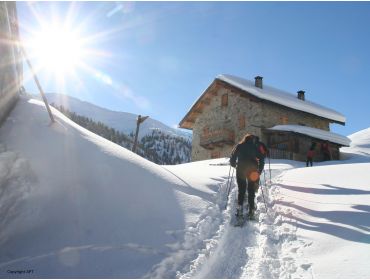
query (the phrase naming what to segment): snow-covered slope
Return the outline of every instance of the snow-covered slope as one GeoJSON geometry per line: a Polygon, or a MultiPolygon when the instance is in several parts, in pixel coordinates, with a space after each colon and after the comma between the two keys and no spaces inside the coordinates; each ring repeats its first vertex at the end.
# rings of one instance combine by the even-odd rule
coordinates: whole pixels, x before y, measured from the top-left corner
{"type": "Polygon", "coordinates": [[[268,161],[257,198],[259,221],[247,223],[244,228],[236,228],[229,224],[234,213],[237,193],[235,176],[227,164],[227,159],[209,160],[173,166],[158,166],[78,126],[54,110],[58,122],[50,126],[47,114],[41,102],[21,99],[0,130],[0,213],[2,218],[0,236],[0,276],[10,278],[18,277],[77,278],[140,278],[368,278],[370,274],[368,263],[370,256],[370,156],[366,153],[370,139],[370,129],[352,135],[347,160],[325,162],[306,168],[302,162],[275,160],[268,161]],[[231,186],[230,197],[226,200],[227,186],[231,186]]]}
{"type": "Polygon", "coordinates": [[[362,160],[367,161],[367,159],[370,155],[370,128],[369,128],[362,130],[347,137],[351,139],[351,142],[352,140],[350,147],[346,148],[342,148],[341,151],[346,154],[347,154],[346,157],[351,157],[358,161],[362,159],[362,160]]]}
{"type": "MultiPolygon", "coordinates": [[[[295,260],[304,261],[301,266],[307,270],[308,274],[302,276],[312,278],[368,278],[370,274],[369,264],[370,256],[370,163],[353,163],[347,162],[346,164],[323,166],[319,166],[312,168],[295,169],[288,171],[277,179],[272,190],[276,194],[274,210],[287,219],[287,224],[293,227],[295,232],[295,241],[300,241],[294,247],[288,246],[287,250],[295,250],[299,253],[295,260]]],[[[300,277],[301,275],[294,272],[293,277],[300,277]]]]}
{"type": "Polygon", "coordinates": [[[163,168],[144,159],[131,152],[80,127],[55,110],[57,122],[50,126],[47,114],[41,102],[21,99],[0,130],[1,151],[0,180],[1,185],[0,194],[1,227],[0,236],[0,275],[12,277],[15,271],[31,269],[34,277],[125,277],[134,278],[141,277],[173,249],[168,246],[182,237],[181,233],[192,220],[192,215],[188,216],[187,205],[206,206],[201,198],[185,195],[189,188],[184,182],[163,168]],[[179,237],[172,235],[179,231],[179,237]]]}
{"type": "MultiPolygon", "coordinates": [[[[78,99],[64,94],[48,93],[47,97],[49,104],[53,103],[59,106],[61,105],[71,111],[83,116],[91,118],[96,121],[99,121],[115,129],[128,135],[136,130],[136,123],[137,115],[131,113],[112,111],[78,99]]],[[[161,122],[151,118],[149,118],[140,125],[139,138],[151,133],[152,129],[158,129],[167,134],[172,134],[190,139],[192,135],[181,130],[169,127],[161,122]]]]}

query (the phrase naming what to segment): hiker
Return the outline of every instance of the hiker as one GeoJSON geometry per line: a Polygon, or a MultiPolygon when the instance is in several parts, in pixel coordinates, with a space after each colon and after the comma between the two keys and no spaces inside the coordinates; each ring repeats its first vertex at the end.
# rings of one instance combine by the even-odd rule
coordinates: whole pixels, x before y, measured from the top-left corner
{"type": "Polygon", "coordinates": [[[310,148],[307,153],[306,166],[307,168],[310,164],[311,168],[313,165],[313,158],[315,154],[315,150],[316,144],[317,143],[313,142],[310,147],[310,148]]]}
{"type": "Polygon", "coordinates": [[[323,155],[324,159],[324,161],[332,160],[331,159],[331,155],[329,147],[329,141],[325,141],[325,142],[321,144],[321,151],[323,155]]]}
{"type": "Polygon", "coordinates": [[[257,143],[260,143],[253,134],[246,134],[243,138],[234,148],[231,155],[230,160],[230,165],[235,168],[236,166],[236,172],[238,188],[238,203],[236,216],[243,216],[243,209],[244,197],[246,192],[247,184],[248,182],[248,192],[249,214],[249,218],[253,219],[254,217],[255,205],[254,201],[255,197],[255,193],[258,189],[260,173],[263,169],[264,161],[264,156],[259,151],[257,143]]]}

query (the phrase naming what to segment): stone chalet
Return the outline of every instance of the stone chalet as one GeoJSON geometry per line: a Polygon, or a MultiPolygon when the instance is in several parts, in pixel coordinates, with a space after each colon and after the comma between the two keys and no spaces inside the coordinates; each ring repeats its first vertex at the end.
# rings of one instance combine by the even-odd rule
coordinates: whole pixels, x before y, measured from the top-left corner
{"type": "Polygon", "coordinates": [[[247,132],[258,136],[270,148],[270,158],[291,159],[305,162],[307,152],[313,141],[316,145],[315,161],[323,161],[323,156],[320,151],[321,144],[328,140],[332,159],[339,159],[339,148],[343,146],[349,146],[351,140],[346,137],[330,132],[330,123],[345,125],[345,116],[333,110],[306,100],[304,91],[300,91],[295,95],[267,86],[263,85],[263,78],[259,76],[255,77],[255,81],[251,81],[231,75],[219,75],[198,99],[190,109],[180,123],[181,128],[193,130],[192,151],[192,161],[224,157],[229,157],[233,147],[247,132]]]}

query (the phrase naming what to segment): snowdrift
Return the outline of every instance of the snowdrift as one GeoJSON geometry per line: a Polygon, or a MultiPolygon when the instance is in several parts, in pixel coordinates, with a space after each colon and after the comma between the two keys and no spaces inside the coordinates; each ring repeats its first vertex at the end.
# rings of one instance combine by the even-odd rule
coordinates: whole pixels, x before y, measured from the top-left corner
{"type": "Polygon", "coordinates": [[[165,169],[146,160],[127,150],[104,139],[80,127],[53,109],[57,122],[50,125],[46,111],[42,103],[38,101],[21,99],[12,113],[0,130],[1,150],[1,175],[0,210],[2,219],[0,237],[0,275],[4,277],[14,277],[13,271],[31,269],[36,277],[126,277],[133,278],[142,277],[171,250],[168,246],[182,237],[174,237],[171,233],[184,229],[186,220],[183,203],[202,203],[188,196],[184,200],[184,191],[188,190],[189,186],[165,169]]]}
{"type": "Polygon", "coordinates": [[[365,129],[348,136],[351,140],[352,141],[350,147],[342,148],[341,151],[344,155],[344,158],[349,159],[355,160],[356,161],[369,162],[370,152],[370,128],[366,128],[368,129],[365,129]]]}

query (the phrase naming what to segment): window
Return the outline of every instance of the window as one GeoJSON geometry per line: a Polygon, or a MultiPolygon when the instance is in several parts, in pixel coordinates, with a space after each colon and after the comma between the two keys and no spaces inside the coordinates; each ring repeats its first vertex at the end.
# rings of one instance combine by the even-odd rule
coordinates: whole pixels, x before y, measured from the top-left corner
{"type": "Polygon", "coordinates": [[[244,114],[240,114],[242,115],[239,115],[239,129],[244,129],[245,127],[245,118],[244,114]]]}
{"type": "Polygon", "coordinates": [[[204,127],[206,128],[203,128],[203,135],[208,136],[209,132],[209,128],[208,127],[204,127]]]}
{"type": "Polygon", "coordinates": [[[223,107],[227,107],[228,105],[228,94],[223,94],[222,97],[221,102],[221,106],[223,107]]]}
{"type": "Polygon", "coordinates": [[[288,124],[288,117],[284,116],[283,116],[281,117],[280,118],[280,122],[283,124],[288,124]]]}

